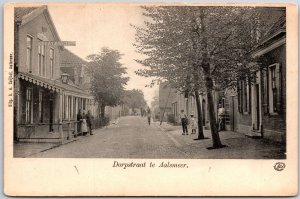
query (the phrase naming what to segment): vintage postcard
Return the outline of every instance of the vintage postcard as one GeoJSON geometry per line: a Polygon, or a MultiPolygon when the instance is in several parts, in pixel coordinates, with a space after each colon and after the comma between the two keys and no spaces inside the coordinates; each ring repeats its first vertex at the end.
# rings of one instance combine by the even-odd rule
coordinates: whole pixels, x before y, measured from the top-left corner
{"type": "Polygon", "coordinates": [[[11,3],[4,6],[4,64],[4,193],[10,196],[294,196],[298,194],[298,14],[297,6],[292,4],[237,4],[213,3],[209,4],[183,3],[11,3]]]}

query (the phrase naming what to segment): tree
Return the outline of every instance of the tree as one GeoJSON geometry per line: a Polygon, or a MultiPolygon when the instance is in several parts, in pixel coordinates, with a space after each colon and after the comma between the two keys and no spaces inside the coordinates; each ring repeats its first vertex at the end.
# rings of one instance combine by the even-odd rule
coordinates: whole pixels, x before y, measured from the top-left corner
{"type": "MultiPolygon", "coordinates": [[[[180,90],[184,90],[193,91],[197,97],[199,92],[205,92],[207,96],[208,110],[213,144],[213,148],[219,148],[223,147],[218,132],[216,121],[216,114],[214,110],[214,101],[212,92],[225,89],[235,89],[236,85],[238,79],[246,76],[254,79],[251,70],[257,69],[258,64],[247,65],[252,61],[251,52],[256,42],[256,28],[252,25],[256,20],[259,13],[257,9],[246,7],[228,7],[164,6],[159,7],[143,7],[144,11],[144,16],[148,17],[143,27],[135,27],[136,31],[136,41],[134,45],[140,53],[147,56],[144,60],[135,60],[146,67],[146,69],[137,71],[138,75],[156,77],[156,81],[167,80],[174,87],[180,90]]],[[[201,111],[200,102],[196,97],[198,113],[201,111]]]]}
{"type": "Polygon", "coordinates": [[[124,91],[124,86],[128,83],[129,78],[123,76],[128,73],[126,73],[126,68],[121,65],[120,60],[122,55],[117,50],[113,50],[106,47],[103,47],[99,53],[100,54],[92,54],[86,57],[90,61],[88,64],[87,71],[91,79],[91,91],[100,105],[100,113],[101,117],[105,117],[105,106],[115,106],[120,104],[122,95],[124,91]]]}
{"type": "Polygon", "coordinates": [[[130,90],[126,90],[124,93],[123,98],[122,100],[124,104],[131,108],[134,113],[135,109],[144,109],[147,104],[144,98],[144,94],[142,90],[137,89],[134,89],[130,90]]]}

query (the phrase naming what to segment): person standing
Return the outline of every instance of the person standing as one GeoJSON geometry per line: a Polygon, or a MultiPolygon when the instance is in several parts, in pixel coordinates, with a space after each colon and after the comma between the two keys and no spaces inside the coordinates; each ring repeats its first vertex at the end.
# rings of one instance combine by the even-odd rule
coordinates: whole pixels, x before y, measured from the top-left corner
{"type": "Polygon", "coordinates": [[[86,119],[88,130],[89,134],[92,135],[93,135],[92,130],[92,114],[91,116],[89,109],[85,117],[86,119]]]}
{"type": "Polygon", "coordinates": [[[183,131],[182,135],[186,135],[184,134],[188,135],[188,130],[187,125],[188,121],[187,116],[184,112],[184,110],[181,110],[181,112],[179,116],[180,116],[182,127],[183,131]]]}
{"type": "Polygon", "coordinates": [[[225,118],[225,108],[221,106],[223,105],[219,104],[218,115],[218,120],[219,126],[218,130],[220,131],[225,130],[225,120],[224,122],[225,118]]]}
{"type": "Polygon", "coordinates": [[[81,131],[84,136],[87,135],[88,130],[87,126],[87,122],[85,117],[86,115],[85,116],[85,111],[83,111],[83,116],[84,116],[81,120],[81,131]]]}
{"type": "Polygon", "coordinates": [[[196,134],[197,125],[197,121],[193,114],[191,114],[190,123],[190,127],[192,131],[191,135],[192,134],[196,134]]]}
{"type": "Polygon", "coordinates": [[[80,108],[77,115],[77,134],[81,134],[82,133],[81,128],[81,124],[83,117],[81,110],[80,108]]]}
{"type": "Polygon", "coordinates": [[[151,121],[151,111],[149,107],[147,113],[148,124],[150,125],[151,121]]]}

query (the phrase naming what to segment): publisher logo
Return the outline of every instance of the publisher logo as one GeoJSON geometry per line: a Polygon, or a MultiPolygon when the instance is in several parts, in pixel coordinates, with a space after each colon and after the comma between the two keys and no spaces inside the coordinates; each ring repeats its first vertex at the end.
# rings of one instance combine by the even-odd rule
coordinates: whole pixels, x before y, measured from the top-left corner
{"type": "Polygon", "coordinates": [[[274,165],[274,169],[278,171],[280,171],[284,170],[286,165],[284,165],[286,164],[282,162],[278,162],[274,165]]]}

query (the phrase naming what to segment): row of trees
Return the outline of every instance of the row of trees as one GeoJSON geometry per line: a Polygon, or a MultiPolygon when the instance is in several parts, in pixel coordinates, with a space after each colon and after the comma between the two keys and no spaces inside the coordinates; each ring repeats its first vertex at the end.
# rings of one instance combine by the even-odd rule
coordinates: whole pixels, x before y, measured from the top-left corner
{"type": "Polygon", "coordinates": [[[127,74],[126,69],[120,62],[122,55],[118,50],[113,50],[105,47],[97,54],[92,54],[87,56],[87,60],[89,60],[87,68],[87,73],[91,80],[90,85],[91,85],[90,89],[92,93],[95,97],[100,106],[100,115],[103,119],[105,115],[105,106],[115,106],[119,105],[124,104],[133,110],[136,108],[142,108],[146,106],[146,102],[142,91],[137,89],[130,90],[126,90],[125,87],[130,78],[125,76],[127,74]]]}
{"type": "Polygon", "coordinates": [[[133,90],[129,90],[125,91],[124,95],[122,100],[123,104],[127,105],[130,109],[131,108],[133,113],[137,110],[135,109],[144,110],[146,108],[147,104],[144,98],[144,95],[142,90],[136,89],[131,89],[133,90]]]}
{"type": "Polygon", "coordinates": [[[246,77],[253,78],[251,71],[256,70],[260,64],[247,64],[254,61],[251,56],[251,52],[257,43],[259,38],[264,32],[262,23],[260,19],[264,17],[264,8],[236,7],[209,7],[187,6],[161,6],[159,7],[142,7],[144,15],[146,19],[142,27],[133,26],[136,31],[136,41],[134,44],[138,52],[146,56],[147,59],[135,60],[147,68],[136,71],[136,74],[147,77],[155,77],[151,84],[153,85],[162,81],[168,81],[169,85],[181,92],[193,93],[196,98],[198,117],[198,135],[199,139],[204,139],[202,124],[200,103],[199,96],[199,92],[205,92],[207,96],[209,118],[213,144],[213,148],[219,148],[223,147],[218,132],[216,121],[216,114],[214,110],[214,102],[212,92],[222,89],[235,89],[238,79],[246,77]]]}

